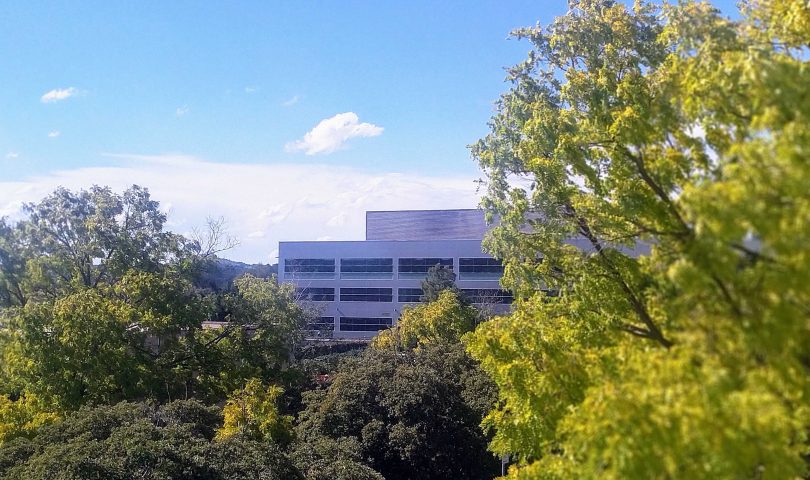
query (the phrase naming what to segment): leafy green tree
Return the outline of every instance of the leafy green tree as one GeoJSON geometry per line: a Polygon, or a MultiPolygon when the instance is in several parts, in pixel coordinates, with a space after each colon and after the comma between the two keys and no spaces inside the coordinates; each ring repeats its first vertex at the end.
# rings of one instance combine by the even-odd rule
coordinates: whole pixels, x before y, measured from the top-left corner
{"type": "Polygon", "coordinates": [[[463,301],[460,293],[449,289],[440,291],[437,299],[428,303],[404,307],[396,326],[379,333],[370,343],[373,348],[382,349],[413,348],[431,342],[438,341],[452,343],[458,343],[461,339],[462,335],[474,329],[480,313],[472,306],[463,301]]]}
{"type": "Polygon", "coordinates": [[[422,302],[432,302],[438,299],[441,292],[445,290],[450,290],[458,294],[461,294],[456,284],[456,275],[451,268],[440,265],[436,265],[429,268],[425,278],[421,283],[423,294],[421,298],[422,302]]]}
{"type": "Polygon", "coordinates": [[[188,337],[192,351],[185,367],[200,373],[194,379],[203,396],[212,400],[218,400],[243,387],[247,379],[256,378],[267,383],[286,383],[284,376],[287,368],[293,359],[293,355],[301,338],[302,328],[310,321],[307,312],[295,302],[294,286],[287,284],[279,285],[274,277],[263,279],[248,274],[236,279],[234,283],[235,291],[226,297],[228,323],[220,330],[195,331],[193,341],[188,337]]]}
{"type": "Polygon", "coordinates": [[[383,476],[371,468],[362,463],[362,450],[358,441],[351,437],[336,439],[319,435],[315,435],[304,441],[299,440],[295,442],[290,457],[301,472],[309,480],[383,480],[383,476]]]}
{"type": "Polygon", "coordinates": [[[239,436],[216,442],[211,437],[221,420],[214,410],[194,401],[179,401],[159,407],[143,403],[127,403],[79,410],[60,423],[43,428],[33,439],[17,439],[0,447],[0,479],[60,480],[101,479],[110,480],[138,478],[147,479],[209,479],[214,480],[283,479],[297,479],[302,477],[286,456],[273,444],[253,441],[239,436]]]}
{"type": "Polygon", "coordinates": [[[325,390],[311,392],[305,398],[306,408],[299,416],[297,435],[302,442],[312,445],[318,444],[320,438],[354,442],[360,446],[360,456],[366,464],[389,480],[419,478],[490,478],[498,472],[498,462],[486,449],[487,440],[478,425],[494,399],[494,387],[460,345],[434,342],[414,351],[397,352],[369,349],[360,357],[346,361],[335,376],[332,384],[325,390]]]}
{"type": "Polygon", "coordinates": [[[808,430],[810,426],[810,288],[810,258],[805,240],[810,232],[810,170],[806,152],[810,151],[810,65],[806,54],[810,39],[810,11],[798,2],[771,0],[743,3],[740,21],[727,20],[708,4],[689,2],[659,8],[639,1],[632,7],[608,0],[578,0],[548,27],[520,29],[515,34],[534,45],[528,59],[510,71],[513,88],[501,98],[489,135],[472,148],[489,179],[484,206],[501,219],[486,246],[507,264],[505,283],[519,294],[515,314],[482,324],[469,339],[469,349],[499,386],[500,400],[485,422],[496,432],[491,447],[498,453],[515,455],[518,465],[509,472],[518,478],[797,478],[807,474],[808,430]],[[561,292],[557,298],[543,295],[546,286],[561,292]]]}
{"type": "Polygon", "coordinates": [[[208,233],[189,240],[164,230],[165,216],[145,189],[134,186],[120,196],[101,186],[75,193],[61,188],[40,202],[26,206],[28,217],[12,225],[0,219],[0,393],[16,397],[30,393],[49,405],[49,411],[67,412],[88,403],[96,405],[124,400],[198,398],[218,402],[254,376],[268,382],[279,382],[290,360],[305,313],[296,305],[290,287],[278,286],[275,280],[246,276],[234,282],[234,290],[215,299],[193,285],[194,278],[221,247],[230,243],[221,221],[210,221],[208,233]],[[228,322],[223,328],[206,330],[203,324],[214,312],[214,300],[218,300],[228,322]]]}
{"type": "Polygon", "coordinates": [[[56,422],[59,418],[55,413],[47,411],[43,403],[35,395],[28,395],[12,400],[6,396],[0,395],[0,447],[6,442],[18,437],[32,437],[39,429],[45,425],[56,422]]]}
{"type": "Polygon", "coordinates": [[[191,252],[184,238],[164,230],[166,215],[159,211],[159,203],[151,199],[146,189],[134,185],[119,196],[106,187],[94,187],[74,193],[62,187],[38,203],[25,205],[26,219],[11,227],[0,228],[0,257],[4,283],[11,286],[4,289],[12,293],[13,304],[22,305],[29,299],[54,298],[81,288],[97,287],[102,284],[113,284],[131,269],[148,272],[157,272],[191,252]]]}
{"type": "Polygon", "coordinates": [[[23,238],[23,230],[7,223],[5,218],[0,217],[0,308],[25,305],[28,299],[28,294],[25,282],[25,271],[26,257],[29,256],[23,238]]]}
{"type": "Polygon", "coordinates": [[[184,387],[173,376],[169,366],[182,341],[181,334],[190,328],[199,327],[207,312],[206,305],[182,279],[131,271],[114,286],[81,289],[62,296],[54,301],[29,302],[9,319],[10,340],[6,346],[4,357],[11,384],[22,390],[33,393],[60,409],[72,410],[86,403],[96,404],[148,397],[162,398],[184,387]]]}
{"type": "Polygon", "coordinates": [[[265,387],[259,379],[250,379],[244,388],[234,393],[227,401],[223,410],[224,420],[223,426],[217,431],[217,439],[222,440],[240,435],[260,441],[269,441],[284,446],[288,445],[292,439],[293,417],[281,414],[279,407],[279,399],[283,393],[283,389],[273,385],[265,387]]]}

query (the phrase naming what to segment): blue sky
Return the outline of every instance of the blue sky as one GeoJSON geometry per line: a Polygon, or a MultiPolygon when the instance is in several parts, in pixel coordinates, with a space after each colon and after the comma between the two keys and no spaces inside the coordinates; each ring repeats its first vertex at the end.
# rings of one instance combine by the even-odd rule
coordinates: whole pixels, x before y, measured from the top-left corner
{"type": "Polygon", "coordinates": [[[22,201],[36,200],[59,184],[78,189],[98,182],[120,189],[132,182],[144,183],[165,206],[173,228],[183,232],[203,223],[206,216],[224,216],[242,243],[230,256],[244,261],[271,261],[278,239],[362,239],[363,212],[368,209],[475,207],[478,198],[473,182],[480,174],[465,147],[486,133],[493,102],[506,87],[503,68],[523,60],[529,46],[506,37],[512,28],[547,22],[566,10],[566,0],[511,1],[382,2],[318,1],[282,2],[9,2],[0,11],[0,85],[0,215],[15,215],[22,201]]]}

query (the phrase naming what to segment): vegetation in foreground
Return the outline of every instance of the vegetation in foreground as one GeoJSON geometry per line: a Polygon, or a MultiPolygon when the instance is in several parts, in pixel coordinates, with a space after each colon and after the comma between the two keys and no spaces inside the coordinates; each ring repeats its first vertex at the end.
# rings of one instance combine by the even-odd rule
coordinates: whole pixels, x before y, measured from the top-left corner
{"type": "Polygon", "coordinates": [[[780,0],[742,2],[742,19],[731,22],[706,4],[689,2],[661,8],[640,2],[632,7],[608,0],[579,0],[549,27],[518,30],[533,46],[528,60],[510,71],[513,87],[501,100],[489,135],[472,148],[489,180],[484,205],[500,222],[487,241],[487,248],[507,263],[506,285],[517,293],[514,314],[482,321],[451,288],[425,288],[429,302],[408,311],[399,326],[383,334],[364,352],[303,359],[298,334],[308,320],[289,287],[248,275],[223,292],[202,288],[199,279],[224,238],[214,224],[208,235],[191,241],[164,230],[165,217],[145,189],[134,187],[120,196],[101,186],[77,193],[61,189],[28,209],[26,220],[0,223],[0,478],[64,479],[95,478],[306,478],[311,479],[490,478],[499,472],[492,452],[511,455],[513,478],[800,478],[808,474],[810,411],[810,257],[806,241],[810,233],[810,94],[810,11],[803,2],[780,0]],[[228,319],[225,329],[202,329],[207,318],[228,319]],[[513,177],[528,179],[526,186],[512,186],[513,177]],[[585,242],[577,248],[568,243],[573,236],[585,242]]]}
{"type": "Polygon", "coordinates": [[[602,479],[649,478],[799,478],[806,475],[810,418],[810,248],[810,161],[810,10],[806,2],[787,0],[742,1],[742,19],[732,22],[706,3],[684,2],[660,8],[640,1],[631,7],[622,2],[581,0],[548,27],[520,29],[515,34],[532,42],[528,60],[510,71],[513,88],[502,97],[490,134],[472,150],[489,179],[484,205],[502,220],[487,242],[488,249],[507,262],[507,284],[520,300],[513,315],[483,323],[468,340],[469,349],[499,386],[499,401],[484,423],[495,431],[492,449],[519,459],[509,474],[516,478],[602,479]],[[526,178],[525,187],[510,187],[512,177],[526,178]],[[561,292],[551,299],[541,292],[547,286],[561,292]],[[566,239],[580,237],[583,248],[574,248],[566,239]]]}
{"type": "Polygon", "coordinates": [[[421,338],[434,338],[431,348],[417,348],[417,343],[394,350],[378,349],[321,356],[301,343],[301,333],[313,314],[295,302],[293,287],[247,274],[233,280],[231,289],[210,289],[206,283],[223,237],[216,223],[206,237],[209,243],[184,238],[163,230],[165,218],[144,188],[133,187],[121,196],[98,186],[88,191],[72,192],[61,188],[39,203],[26,206],[27,218],[14,224],[0,223],[0,356],[0,479],[137,479],[277,479],[492,478],[500,465],[487,449],[488,438],[478,426],[495,399],[494,386],[462,348],[459,337],[472,323],[448,337],[435,324],[450,316],[459,297],[449,289],[440,301],[412,309],[410,323],[421,338]],[[204,320],[226,320],[225,324],[206,330],[204,320]]]}

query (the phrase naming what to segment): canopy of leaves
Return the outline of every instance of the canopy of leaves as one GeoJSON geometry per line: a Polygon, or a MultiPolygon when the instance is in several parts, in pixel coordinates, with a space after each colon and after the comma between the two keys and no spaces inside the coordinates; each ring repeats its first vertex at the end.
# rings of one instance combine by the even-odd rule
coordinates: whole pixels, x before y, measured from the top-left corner
{"type": "Polygon", "coordinates": [[[425,279],[421,283],[423,294],[420,301],[427,302],[432,302],[438,299],[442,291],[449,290],[460,293],[456,283],[456,275],[452,268],[439,265],[435,265],[428,269],[425,279]]]}
{"type": "Polygon", "coordinates": [[[223,410],[224,420],[223,426],[218,430],[216,438],[220,440],[240,435],[260,441],[267,441],[284,446],[288,445],[292,439],[292,417],[280,414],[278,401],[284,390],[277,386],[266,387],[257,379],[250,379],[244,388],[234,393],[227,401],[223,410]]]}
{"type": "Polygon", "coordinates": [[[485,422],[496,431],[492,449],[518,456],[511,474],[521,478],[795,478],[806,474],[810,415],[810,257],[806,239],[810,233],[810,78],[808,12],[805,2],[778,0],[743,2],[743,19],[731,22],[705,3],[684,2],[662,9],[638,1],[633,7],[607,0],[579,0],[549,26],[516,31],[534,45],[527,61],[511,70],[512,89],[502,97],[489,135],[472,148],[489,179],[484,206],[501,220],[486,246],[507,264],[505,281],[520,297],[513,315],[483,324],[469,339],[469,349],[499,386],[500,401],[485,422]],[[550,287],[561,292],[557,298],[546,298],[540,289],[550,287]]]}
{"type": "Polygon", "coordinates": [[[203,324],[213,313],[214,298],[194,286],[194,279],[217,248],[218,239],[223,237],[222,223],[212,222],[209,236],[201,241],[189,240],[164,230],[165,216],[145,189],[134,186],[120,196],[101,186],[76,193],[61,188],[40,202],[26,206],[27,217],[12,225],[0,219],[0,393],[14,397],[34,395],[46,411],[67,412],[86,404],[110,404],[125,400],[196,398],[217,402],[255,376],[265,381],[278,381],[296,343],[299,326],[306,323],[304,312],[296,304],[290,287],[277,285],[275,280],[244,276],[235,280],[232,291],[216,296],[224,317],[223,328],[205,329],[203,324]]]}
{"type": "Polygon", "coordinates": [[[42,426],[58,421],[59,417],[54,413],[46,411],[46,407],[42,405],[38,398],[33,395],[24,396],[13,401],[7,396],[0,395],[0,447],[4,443],[18,437],[33,437],[42,426]]]}
{"type": "Polygon", "coordinates": [[[479,317],[479,312],[472,306],[463,301],[460,292],[447,289],[440,291],[437,299],[428,303],[404,307],[396,326],[381,332],[372,340],[371,347],[379,349],[415,348],[420,345],[437,341],[456,343],[461,340],[462,335],[473,330],[479,317]]]}
{"type": "Polygon", "coordinates": [[[54,299],[79,289],[115,284],[131,269],[152,273],[164,271],[168,266],[176,266],[193,255],[196,246],[179,236],[164,230],[166,215],[160,211],[158,202],[151,199],[146,189],[134,186],[118,196],[107,187],[95,186],[87,191],[72,192],[61,187],[37,204],[25,204],[26,219],[10,225],[4,219],[0,223],[0,306],[23,306],[30,300],[54,299]]]}
{"type": "Polygon", "coordinates": [[[494,401],[494,387],[459,344],[451,345],[435,342],[414,351],[397,352],[368,349],[362,356],[348,360],[343,364],[328,389],[310,392],[305,399],[307,407],[300,415],[297,430],[299,441],[315,444],[324,438],[339,442],[355,442],[360,447],[360,456],[368,465],[389,480],[419,478],[490,478],[498,472],[498,462],[486,449],[487,440],[479,428],[481,418],[494,401]]]}
{"type": "Polygon", "coordinates": [[[33,439],[17,439],[0,447],[0,479],[58,480],[175,479],[247,480],[252,479],[296,479],[302,477],[284,454],[273,444],[253,441],[239,436],[218,442],[212,442],[213,431],[222,420],[217,413],[195,401],[180,401],[159,408],[143,403],[126,403],[77,411],[60,423],[45,428],[33,439]]]}

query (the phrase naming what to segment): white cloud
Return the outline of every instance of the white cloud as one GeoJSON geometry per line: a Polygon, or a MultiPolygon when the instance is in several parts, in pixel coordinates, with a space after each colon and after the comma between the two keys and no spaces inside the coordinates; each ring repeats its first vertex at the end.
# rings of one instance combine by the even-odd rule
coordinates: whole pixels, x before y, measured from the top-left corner
{"type": "Polygon", "coordinates": [[[108,185],[119,193],[132,183],[148,187],[154,199],[161,202],[161,210],[169,213],[168,226],[175,232],[189,232],[194,227],[204,226],[207,217],[224,217],[232,235],[241,240],[241,244],[224,255],[230,259],[253,262],[275,261],[279,241],[324,239],[326,235],[335,240],[361,240],[365,236],[365,210],[472,208],[477,205],[479,196],[472,177],[388,173],[378,174],[356,169],[331,165],[265,164],[231,164],[208,162],[193,157],[178,155],[149,156],[141,155],[108,155],[111,165],[58,171],[20,181],[0,181],[0,214],[18,218],[23,202],[37,201],[61,185],[71,189],[88,188],[94,184],[108,185]]]}
{"type": "Polygon", "coordinates": [[[70,97],[77,95],[80,92],[74,87],[70,87],[63,89],[54,89],[42,95],[40,99],[42,103],[51,103],[64,100],[70,97]]]}
{"type": "Polygon", "coordinates": [[[343,226],[346,222],[348,218],[347,212],[343,211],[329,219],[326,225],[330,227],[338,227],[343,226]]]}
{"type": "Polygon", "coordinates": [[[260,89],[258,87],[252,86],[247,86],[244,88],[244,92],[248,94],[251,94],[256,92],[260,89]]]}
{"type": "Polygon", "coordinates": [[[20,155],[18,152],[10,151],[5,155],[6,160],[7,159],[15,159],[19,157],[20,155]]]}
{"type": "Polygon", "coordinates": [[[382,134],[384,128],[368,123],[359,123],[359,117],[353,112],[345,112],[321,121],[310,131],[305,134],[303,139],[285,144],[285,150],[289,152],[303,152],[307,155],[328,154],[343,148],[348,140],[358,137],[374,137],[382,134]]]}
{"type": "Polygon", "coordinates": [[[281,105],[285,107],[289,107],[294,105],[299,102],[299,100],[302,98],[298,95],[294,95],[294,96],[284,101],[281,105]]]}
{"type": "Polygon", "coordinates": [[[177,117],[181,117],[187,114],[190,110],[188,106],[184,105],[185,106],[178,107],[175,112],[177,117]]]}
{"type": "Polygon", "coordinates": [[[55,138],[60,136],[61,134],[61,132],[57,130],[55,130],[50,132],[46,135],[50,138],[55,138]]]}

